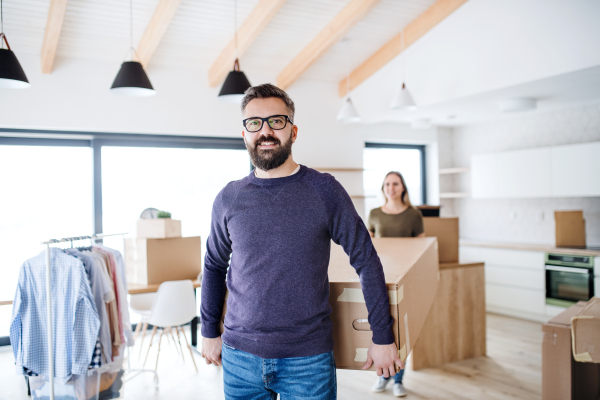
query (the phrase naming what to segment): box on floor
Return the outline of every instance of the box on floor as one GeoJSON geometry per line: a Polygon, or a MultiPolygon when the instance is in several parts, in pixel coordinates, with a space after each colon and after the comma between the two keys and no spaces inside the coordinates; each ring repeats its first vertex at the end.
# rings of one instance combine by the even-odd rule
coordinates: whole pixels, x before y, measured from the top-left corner
{"type": "Polygon", "coordinates": [[[571,320],[584,309],[585,302],[579,302],[552,319],[542,326],[543,335],[542,350],[542,400],[597,400],[600,394],[600,364],[576,362],[572,355],[571,320]]]}
{"type": "Polygon", "coordinates": [[[459,262],[459,222],[458,217],[424,217],[423,219],[425,232],[425,237],[437,237],[439,250],[439,263],[450,262],[459,262]]]}
{"type": "MultiPolygon", "coordinates": [[[[415,344],[436,294],[439,276],[437,242],[436,238],[374,238],[373,243],[382,262],[390,301],[390,312],[394,320],[393,332],[401,360],[405,362],[408,355],[415,344]]],[[[329,269],[330,293],[329,301],[332,308],[331,318],[333,323],[334,353],[337,368],[352,369],[361,369],[367,357],[367,351],[372,341],[372,333],[367,320],[368,313],[358,276],[350,264],[349,258],[340,246],[332,245],[329,269]]]]}

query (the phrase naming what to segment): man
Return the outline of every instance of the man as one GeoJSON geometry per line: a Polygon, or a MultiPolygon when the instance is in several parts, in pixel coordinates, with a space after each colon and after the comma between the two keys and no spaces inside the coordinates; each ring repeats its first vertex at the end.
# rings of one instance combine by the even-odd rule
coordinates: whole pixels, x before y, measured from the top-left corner
{"type": "Polygon", "coordinates": [[[284,91],[270,84],[249,88],[242,102],[243,128],[242,134],[255,170],[242,180],[231,182],[217,195],[213,206],[211,230],[207,243],[201,300],[202,336],[202,353],[208,364],[223,365],[225,397],[229,399],[275,399],[278,392],[283,398],[335,399],[337,393],[329,297],[328,268],[331,240],[342,245],[359,275],[368,311],[373,338],[364,370],[375,364],[378,375],[388,377],[395,374],[395,364],[402,368],[391,330],[393,321],[389,312],[389,301],[382,268],[366,227],[356,212],[349,196],[333,177],[297,164],[291,154],[292,144],[296,141],[298,129],[294,122],[295,105],[284,91]],[[226,289],[229,290],[223,335],[219,332],[226,289]]]}

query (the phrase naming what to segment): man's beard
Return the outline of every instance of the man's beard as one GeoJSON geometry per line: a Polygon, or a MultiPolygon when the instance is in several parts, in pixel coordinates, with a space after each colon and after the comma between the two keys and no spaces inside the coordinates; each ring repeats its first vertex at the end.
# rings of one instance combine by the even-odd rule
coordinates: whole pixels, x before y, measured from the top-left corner
{"type": "Polygon", "coordinates": [[[256,167],[264,171],[268,171],[277,168],[285,163],[291,154],[292,146],[292,133],[290,133],[290,137],[283,146],[280,141],[280,140],[273,136],[266,137],[261,135],[255,140],[253,148],[246,143],[246,147],[250,155],[252,164],[256,167]],[[277,146],[271,149],[261,149],[257,146],[265,142],[272,142],[277,146]]]}

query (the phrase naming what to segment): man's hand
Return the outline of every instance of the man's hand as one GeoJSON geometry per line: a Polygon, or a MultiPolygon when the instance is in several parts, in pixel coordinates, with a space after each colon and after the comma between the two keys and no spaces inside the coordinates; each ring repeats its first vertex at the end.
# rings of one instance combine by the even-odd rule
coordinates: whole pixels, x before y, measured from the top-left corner
{"type": "Polygon", "coordinates": [[[397,365],[400,369],[404,369],[404,365],[399,357],[397,348],[394,343],[387,345],[377,345],[372,342],[368,350],[366,363],[363,365],[362,369],[368,369],[374,364],[378,376],[383,376],[387,378],[396,374],[395,365],[397,365]]]}
{"type": "Polygon", "coordinates": [[[221,360],[222,340],[220,336],[214,338],[202,338],[202,348],[201,355],[205,358],[206,364],[213,364],[217,366],[221,366],[221,360]]]}

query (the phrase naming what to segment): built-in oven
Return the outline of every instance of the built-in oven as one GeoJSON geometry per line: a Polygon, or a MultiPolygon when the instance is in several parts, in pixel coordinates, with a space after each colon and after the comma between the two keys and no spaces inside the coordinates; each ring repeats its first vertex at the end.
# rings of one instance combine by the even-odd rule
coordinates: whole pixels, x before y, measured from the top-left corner
{"type": "Polygon", "coordinates": [[[546,255],[545,269],[546,273],[546,304],[564,307],[569,307],[579,301],[586,301],[594,296],[594,258],[590,256],[584,256],[557,254],[550,253],[546,255]]]}

